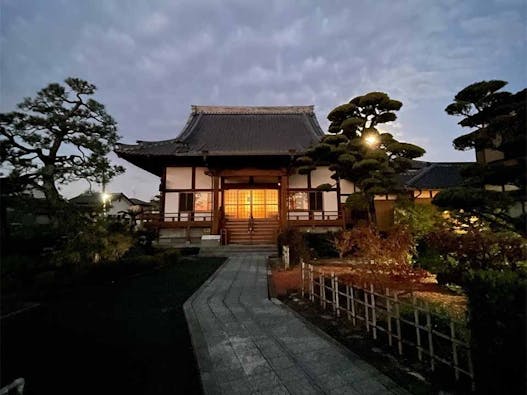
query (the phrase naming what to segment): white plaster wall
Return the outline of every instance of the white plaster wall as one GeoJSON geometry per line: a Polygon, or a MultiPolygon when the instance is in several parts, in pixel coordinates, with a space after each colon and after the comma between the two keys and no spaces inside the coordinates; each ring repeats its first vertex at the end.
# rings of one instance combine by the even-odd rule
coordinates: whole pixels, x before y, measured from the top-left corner
{"type": "Polygon", "coordinates": [[[293,174],[289,176],[289,188],[307,188],[308,184],[307,183],[307,175],[293,174]]]}
{"type": "Polygon", "coordinates": [[[352,182],[345,180],[340,180],[340,183],[341,193],[345,194],[349,194],[354,193],[354,185],[352,182]]]}
{"type": "Polygon", "coordinates": [[[196,171],[196,181],[195,179],[197,189],[211,189],[212,187],[212,177],[209,176],[204,173],[208,169],[205,167],[197,167],[195,171],[196,171]]]}
{"type": "Polygon", "coordinates": [[[324,192],[323,195],[323,205],[324,211],[338,211],[337,193],[332,191],[330,192],[324,192]]]}
{"type": "Polygon", "coordinates": [[[107,211],[108,215],[121,215],[129,209],[131,205],[130,205],[128,201],[124,199],[121,199],[120,201],[116,199],[111,202],[111,206],[110,207],[109,206],[107,211]]]}
{"type": "Polygon", "coordinates": [[[316,188],[318,186],[322,184],[328,183],[332,185],[336,182],[330,176],[334,173],[333,172],[329,170],[327,166],[323,166],[325,167],[319,167],[311,173],[311,184],[312,188],[316,188]]]}
{"type": "Polygon", "coordinates": [[[170,220],[171,215],[178,212],[179,208],[179,193],[175,192],[167,192],[169,193],[165,193],[165,204],[164,208],[165,216],[165,220],[170,220]]]}
{"type": "Polygon", "coordinates": [[[166,167],[166,189],[191,189],[192,179],[192,167],[166,167]]]}

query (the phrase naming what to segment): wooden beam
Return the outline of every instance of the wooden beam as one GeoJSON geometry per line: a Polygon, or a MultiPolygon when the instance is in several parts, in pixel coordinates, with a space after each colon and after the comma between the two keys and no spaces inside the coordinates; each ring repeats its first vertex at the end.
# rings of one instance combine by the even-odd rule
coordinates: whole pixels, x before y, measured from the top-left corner
{"type": "Polygon", "coordinates": [[[279,205],[280,227],[282,230],[286,228],[288,223],[288,202],[289,182],[288,184],[289,177],[286,175],[282,175],[280,185],[280,196],[279,205]]]}
{"type": "Polygon", "coordinates": [[[213,219],[211,233],[214,235],[219,234],[220,230],[220,205],[219,198],[220,176],[213,176],[213,211],[212,209],[213,215],[213,219]]]}
{"type": "Polygon", "coordinates": [[[287,174],[287,169],[265,169],[247,168],[242,169],[227,169],[217,171],[218,175],[225,177],[242,176],[282,176],[287,174]]]}

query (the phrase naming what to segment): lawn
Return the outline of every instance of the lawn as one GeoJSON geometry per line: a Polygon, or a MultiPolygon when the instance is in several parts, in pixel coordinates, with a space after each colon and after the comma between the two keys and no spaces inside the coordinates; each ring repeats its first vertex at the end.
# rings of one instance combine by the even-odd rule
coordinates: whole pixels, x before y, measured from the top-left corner
{"type": "Polygon", "coordinates": [[[103,285],[87,286],[62,296],[61,300],[55,300],[23,313],[3,319],[1,323],[1,386],[5,385],[20,376],[26,379],[25,394],[92,394],[115,393],[138,394],[201,393],[199,377],[182,308],[184,302],[222,263],[222,258],[188,258],[172,266],[162,268],[150,273],[103,285]]]}

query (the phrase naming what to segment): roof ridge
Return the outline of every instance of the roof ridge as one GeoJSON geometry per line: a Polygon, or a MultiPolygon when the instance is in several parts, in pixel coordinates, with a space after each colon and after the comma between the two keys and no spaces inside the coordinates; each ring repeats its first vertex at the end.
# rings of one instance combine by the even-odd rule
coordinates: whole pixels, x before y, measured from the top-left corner
{"type": "Polygon", "coordinates": [[[307,114],[314,113],[314,105],[300,106],[213,106],[191,105],[192,113],[195,114],[199,113],[206,114],[307,114]]]}

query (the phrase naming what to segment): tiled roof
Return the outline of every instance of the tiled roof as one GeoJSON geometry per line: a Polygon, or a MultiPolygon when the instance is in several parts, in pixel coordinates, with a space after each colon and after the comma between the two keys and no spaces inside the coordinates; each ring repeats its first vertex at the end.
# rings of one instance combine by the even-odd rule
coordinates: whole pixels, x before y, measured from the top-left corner
{"type": "MultiPolygon", "coordinates": [[[[69,198],[69,202],[79,205],[84,206],[96,206],[102,204],[102,192],[85,192],[70,199],[69,198]]],[[[109,193],[110,197],[110,201],[114,201],[124,199],[128,200],[131,204],[131,200],[122,193],[109,193]]]]}
{"type": "Polygon", "coordinates": [[[460,173],[463,168],[472,163],[470,162],[437,162],[435,163],[431,163],[427,166],[418,170],[413,173],[407,173],[403,177],[403,181],[406,187],[414,189],[439,189],[463,185],[463,178],[460,173]]]}
{"type": "Polygon", "coordinates": [[[324,134],[319,125],[314,113],[313,106],[261,107],[192,106],[192,112],[187,123],[178,137],[174,139],[153,142],[139,141],[134,145],[120,144],[116,150],[117,154],[127,159],[131,156],[201,156],[205,153],[209,156],[264,155],[288,155],[292,152],[301,152],[320,139],[324,134]]]}

